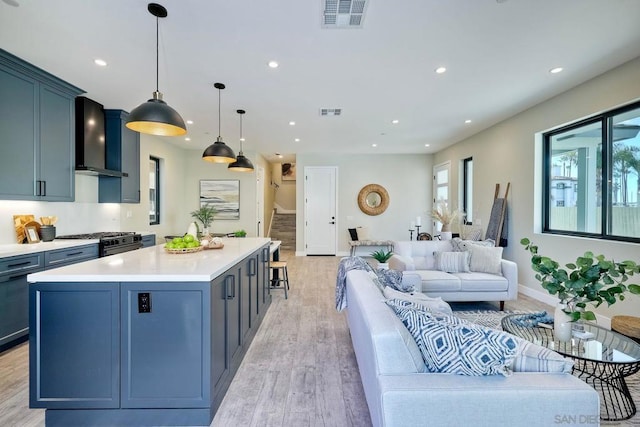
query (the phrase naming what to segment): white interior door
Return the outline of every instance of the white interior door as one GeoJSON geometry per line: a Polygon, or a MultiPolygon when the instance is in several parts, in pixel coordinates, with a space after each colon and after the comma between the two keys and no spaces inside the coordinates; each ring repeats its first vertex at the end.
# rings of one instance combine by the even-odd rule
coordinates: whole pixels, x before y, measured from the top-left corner
{"type": "Polygon", "coordinates": [[[258,166],[256,174],[256,216],[257,220],[256,229],[257,237],[264,237],[264,194],[265,170],[262,166],[258,166]]]}
{"type": "Polygon", "coordinates": [[[335,255],[337,238],[336,232],[337,228],[336,222],[337,214],[337,167],[304,167],[305,225],[305,251],[307,255],[335,255]]]}
{"type": "MultiPolygon", "coordinates": [[[[436,209],[439,203],[445,203],[451,210],[449,186],[450,180],[450,162],[447,162],[434,166],[433,193],[434,196],[433,201],[433,209],[436,209]]],[[[438,221],[434,221],[433,232],[440,230],[441,225],[438,221]]]]}

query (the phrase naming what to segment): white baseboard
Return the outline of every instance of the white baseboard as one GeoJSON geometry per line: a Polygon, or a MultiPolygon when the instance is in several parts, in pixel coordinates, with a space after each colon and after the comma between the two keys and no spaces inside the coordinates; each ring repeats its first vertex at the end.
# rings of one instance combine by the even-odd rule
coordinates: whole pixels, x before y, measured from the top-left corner
{"type": "MultiPolygon", "coordinates": [[[[554,307],[558,304],[559,300],[558,298],[544,291],[537,290],[520,284],[519,287],[519,293],[530,297],[536,300],[552,306],[554,307]]],[[[596,321],[597,325],[607,329],[611,329],[611,320],[610,318],[596,313],[596,321]]],[[[553,312],[548,314],[553,315],[553,312]]]]}

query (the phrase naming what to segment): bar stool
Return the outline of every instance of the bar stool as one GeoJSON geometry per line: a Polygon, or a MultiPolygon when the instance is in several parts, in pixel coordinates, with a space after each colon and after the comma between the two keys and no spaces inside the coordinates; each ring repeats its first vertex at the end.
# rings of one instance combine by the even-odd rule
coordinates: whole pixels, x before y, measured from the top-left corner
{"type": "Polygon", "coordinates": [[[284,289],[285,299],[288,299],[289,282],[287,266],[287,261],[273,261],[270,263],[270,267],[273,273],[273,277],[271,280],[270,289],[284,289]],[[278,286],[282,282],[282,287],[278,286]]]}

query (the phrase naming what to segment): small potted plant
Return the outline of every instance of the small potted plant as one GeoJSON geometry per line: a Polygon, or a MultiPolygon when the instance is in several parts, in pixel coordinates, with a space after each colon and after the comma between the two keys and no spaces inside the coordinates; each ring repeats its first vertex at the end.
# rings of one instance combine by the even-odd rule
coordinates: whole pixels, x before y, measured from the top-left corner
{"type": "Polygon", "coordinates": [[[379,250],[375,251],[370,254],[374,259],[378,261],[378,268],[383,269],[388,269],[388,261],[392,256],[393,255],[392,251],[385,252],[384,250],[379,250]]]}
{"type": "Polygon", "coordinates": [[[625,293],[640,294],[640,284],[625,284],[630,277],[640,273],[640,265],[630,260],[619,262],[608,260],[602,255],[595,256],[592,252],[585,252],[583,256],[578,257],[575,262],[566,264],[566,268],[561,268],[559,263],[552,259],[538,254],[538,247],[527,238],[523,238],[520,242],[531,254],[531,267],[535,273],[535,277],[550,294],[557,295],[560,301],[560,310],[556,310],[556,318],[562,315],[562,311],[567,315],[570,322],[581,320],[596,320],[595,314],[586,308],[588,303],[598,308],[605,301],[609,306],[625,299],[625,293]]]}
{"type": "Polygon", "coordinates": [[[209,228],[214,219],[215,214],[217,213],[216,209],[208,204],[204,204],[198,209],[190,213],[191,216],[202,223],[203,226],[202,235],[209,235],[209,228]]]}
{"type": "Polygon", "coordinates": [[[247,234],[245,230],[242,229],[242,230],[235,231],[234,234],[235,237],[246,237],[247,234]]]}

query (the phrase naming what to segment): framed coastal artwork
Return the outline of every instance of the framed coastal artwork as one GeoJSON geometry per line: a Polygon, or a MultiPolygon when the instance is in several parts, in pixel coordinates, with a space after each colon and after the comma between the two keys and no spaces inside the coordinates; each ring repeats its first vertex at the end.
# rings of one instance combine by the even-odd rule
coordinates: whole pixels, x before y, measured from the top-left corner
{"type": "Polygon", "coordinates": [[[282,180],[285,181],[295,181],[296,179],[296,164],[294,163],[284,163],[280,166],[282,166],[282,180]]]}
{"type": "Polygon", "coordinates": [[[239,212],[240,192],[240,180],[200,180],[199,184],[200,206],[209,205],[215,208],[217,212],[214,217],[214,220],[236,220],[240,218],[239,212]]]}

